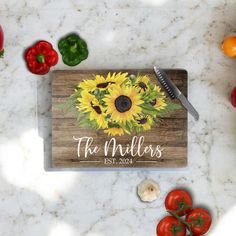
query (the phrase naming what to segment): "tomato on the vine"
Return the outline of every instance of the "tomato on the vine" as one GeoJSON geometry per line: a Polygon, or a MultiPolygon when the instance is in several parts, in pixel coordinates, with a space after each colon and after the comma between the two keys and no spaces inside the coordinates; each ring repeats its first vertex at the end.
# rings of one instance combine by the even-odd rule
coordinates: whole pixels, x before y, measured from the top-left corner
{"type": "Polygon", "coordinates": [[[181,189],[174,189],[176,190],[172,190],[167,196],[165,200],[165,206],[167,210],[175,212],[177,215],[181,216],[185,215],[189,212],[191,211],[193,203],[191,195],[185,190],[181,189]]]}
{"type": "Polygon", "coordinates": [[[186,234],[186,228],[184,224],[180,221],[174,217],[172,216],[167,216],[161,220],[157,226],[156,231],[157,236],[185,236],[186,234]]]}
{"type": "Polygon", "coordinates": [[[190,224],[190,228],[193,234],[197,236],[204,235],[209,229],[211,225],[212,219],[212,218],[209,212],[206,210],[202,208],[195,208],[187,214],[186,219],[186,221],[190,224]]]}

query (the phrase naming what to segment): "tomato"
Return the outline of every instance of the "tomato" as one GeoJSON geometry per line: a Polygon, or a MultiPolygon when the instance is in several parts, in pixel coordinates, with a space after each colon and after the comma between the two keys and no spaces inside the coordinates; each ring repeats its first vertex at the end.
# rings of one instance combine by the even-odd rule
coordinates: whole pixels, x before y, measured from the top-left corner
{"type": "Polygon", "coordinates": [[[157,226],[156,231],[157,236],[185,236],[186,234],[186,229],[185,225],[181,222],[177,221],[179,220],[172,216],[167,216],[161,220],[157,226]]]}
{"type": "Polygon", "coordinates": [[[3,46],[4,40],[3,31],[1,25],[0,26],[0,57],[4,56],[3,55],[4,49],[3,51],[3,46]]]}
{"type": "Polygon", "coordinates": [[[175,189],[168,194],[165,200],[165,206],[167,210],[172,211],[173,211],[180,216],[186,215],[187,213],[191,211],[193,202],[192,203],[192,198],[190,194],[185,190],[181,189],[175,189]]]}
{"type": "Polygon", "coordinates": [[[191,230],[193,234],[197,236],[202,235],[204,235],[209,229],[211,225],[212,219],[210,213],[206,210],[202,208],[195,208],[187,214],[186,219],[186,220],[190,225],[191,230]]]}
{"type": "Polygon", "coordinates": [[[232,92],[231,95],[231,102],[234,108],[235,107],[236,109],[236,87],[235,87],[232,92]]]}

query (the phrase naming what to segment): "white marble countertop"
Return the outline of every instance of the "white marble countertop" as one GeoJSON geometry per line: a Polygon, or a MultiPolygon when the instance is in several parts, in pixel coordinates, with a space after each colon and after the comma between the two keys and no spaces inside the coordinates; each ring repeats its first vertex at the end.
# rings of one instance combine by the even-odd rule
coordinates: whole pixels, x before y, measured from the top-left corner
{"type": "MultiPolygon", "coordinates": [[[[111,236],[154,236],[157,222],[165,214],[163,199],[168,191],[178,186],[191,189],[196,205],[205,205],[213,211],[214,224],[209,235],[233,235],[233,222],[236,216],[236,110],[232,108],[229,102],[230,91],[236,84],[236,61],[223,56],[220,50],[220,42],[236,25],[236,4],[234,0],[180,0],[176,1],[166,0],[114,0],[110,1],[82,0],[39,0],[35,1],[17,0],[1,0],[0,23],[4,27],[6,42],[5,46],[6,56],[0,63],[0,236],[111,236]],[[119,68],[150,68],[155,64],[165,68],[186,68],[189,73],[189,98],[200,113],[201,119],[197,123],[189,116],[189,163],[187,168],[179,170],[146,171],[68,172],[49,172],[44,170],[44,158],[47,159],[50,146],[50,108],[51,80],[50,75],[38,76],[29,73],[22,58],[24,49],[37,40],[44,39],[53,43],[55,47],[59,38],[72,31],[78,32],[88,43],[90,54],[88,59],[74,69],[119,68]],[[136,196],[136,185],[145,178],[151,178],[159,182],[161,189],[161,198],[150,204],[141,203],[136,196]]],[[[60,61],[54,69],[69,69],[60,61]]]]}

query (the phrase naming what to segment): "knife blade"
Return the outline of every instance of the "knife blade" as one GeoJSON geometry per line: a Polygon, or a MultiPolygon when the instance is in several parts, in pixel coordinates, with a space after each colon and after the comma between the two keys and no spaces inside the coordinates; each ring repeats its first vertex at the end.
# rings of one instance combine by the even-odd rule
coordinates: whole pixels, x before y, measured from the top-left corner
{"type": "Polygon", "coordinates": [[[161,69],[154,66],[154,71],[156,76],[158,80],[162,86],[166,91],[172,99],[178,99],[182,105],[194,118],[197,122],[199,119],[199,114],[193,106],[187,99],[174,83],[173,83],[165,72],[161,69]]]}

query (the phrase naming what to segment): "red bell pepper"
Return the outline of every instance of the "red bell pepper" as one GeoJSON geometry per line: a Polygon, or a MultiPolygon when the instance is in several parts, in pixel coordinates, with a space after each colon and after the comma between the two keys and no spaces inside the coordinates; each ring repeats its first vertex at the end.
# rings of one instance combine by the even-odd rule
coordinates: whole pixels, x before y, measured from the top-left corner
{"type": "Polygon", "coordinates": [[[27,65],[28,68],[32,73],[42,75],[48,73],[51,67],[57,64],[58,60],[58,53],[55,51],[50,43],[46,41],[39,41],[34,45],[26,50],[25,54],[25,58],[27,65]]]}
{"type": "Polygon", "coordinates": [[[3,57],[4,53],[3,45],[4,43],[4,37],[3,30],[0,24],[0,58],[3,57]]]}
{"type": "Polygon", "coordinates": [[[232,90],[231,97],[231,102],[234,108],[235,107],[236,109],[236,87],[232,90]]]}

